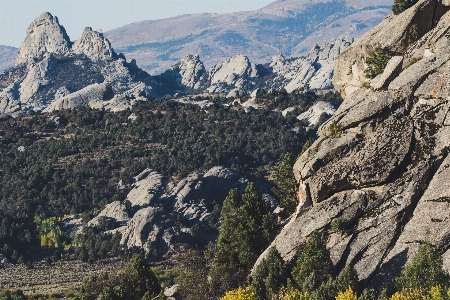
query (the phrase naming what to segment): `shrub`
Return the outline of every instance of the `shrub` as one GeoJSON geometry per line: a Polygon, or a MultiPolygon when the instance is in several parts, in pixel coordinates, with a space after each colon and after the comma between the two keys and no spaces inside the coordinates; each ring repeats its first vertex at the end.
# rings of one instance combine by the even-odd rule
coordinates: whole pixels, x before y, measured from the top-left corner
{"type": "Polygon", "coordinates": [[[342,234],[344,229],[344,228],[339,218],[334,218],[331,222],[330,226],[331,226],[332,231],[335,233],[342,234]]]}
{"type": "Polygon", "coordinates": [[[370,78],[371,79],[375,77],[383,72],[388,62],[389,62],[390,56],[387,50],[382,48],[379,44],[376,48],[369,53],[365,60],[367,67],[364,71],[365,75],[366,78],[370,78]]]}
{"type": "Polygon", "coordinates": [[[394,0],[394,3],[392,7],[392,10],[395,15],[397,15],[401,13],[407,9],[415,5],[418,1],[419,0],[394,0]]]}
{"type": "Polygon", "coordinates": [[[357,300],[357,296],[355,292],[353,291],[351,287],[349,287],[343,292],[339,292],[337,296],[336,295],[336,300],[357,300]]]}
{"type": "Polygon", "coordinates": [[[285,300],[309,300],[310,298],[308,294],[309,293],[298,291],[300,290],[294,289],[290,289],[289,291],[285,293],[282,299],[285,300]]]}
{"type": "Polygon", "coordinates": [[[341,126],[334,120],[333,120],[328,127],[328,136],[331,138],[338,138],[340,135],[341,130],[341,126]]]}
{"type": "Polygon", "coordinates": [[[249,287],[244,289],[242,288],[238,288],[237,290],[233,290],[226,293],[227,294],[223,297],[219,299],[222,300],[257,300],[257,298],[255,292],[249,287]]]}

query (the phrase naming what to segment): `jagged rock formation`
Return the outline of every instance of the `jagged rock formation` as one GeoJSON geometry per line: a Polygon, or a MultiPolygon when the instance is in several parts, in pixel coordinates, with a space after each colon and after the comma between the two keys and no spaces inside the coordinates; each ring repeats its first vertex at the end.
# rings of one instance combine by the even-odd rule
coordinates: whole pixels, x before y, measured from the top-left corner
{"type": "Polygon", "coordinates": [[[90,27],[86,27],[81,37],[73,44],[72,49],[76,54],[83,54],[90,58],[91,60],[96,61],[110,59],[116,57],[116,53],[113,50],[109,41],[105,38],[104,38],[102,33],[94,31],[90,27]]]}
{"type": "Polygon", "coordinates": [[[200,59],[199,55],[193,55],[189,54],[184,56],[182,60],[173,66],[162,75],[165,76],[173,76],[177,82],[184,86],[192,89],[196,89],[200,88],[200,81],[202,77],[206,71],[204,66],[200,59]]]}
{"type": "Polygon", "coordinates": [[[386,287],[416,252],[419,245],[427,238],[444,256],[444,267],[450,271],[449,191],[450,135],[448,66],[450,59],[450,40],[447,34],[450,29],[450,8],[443,5],[441,0],[420,0],[416,5],[397,16],[391,15],[378,26],[358,40],[337,58],[335,69],[335,85],[346,98],[335,115],[319,129],[319,138],[297,161],[294,167],[294,173],[299,185],[298,197],[299,203],[297,211],[272,244],[278,249],[286,262],[291,263],[301,251],[305,239],[315,230],[319,230],[328,243],[333,262],[341,269],[348,263],[353,263],[360,279],[366,285],[379,288],[386,287]],[[364,59],[370,49],[381,42],[395,53],[397,63],[403,61],[398,73],[392,71],[398,67],[391,67],[385,70],[383,86],[388,88],[378,90],[361,87],[364,59]],[[406,43],[409,27],[416,22],[421,26],[417,38],[406,43]],[[345,227],[343,235],[333,232],[330,227],[331,220],[338,218],[345,227]],[[334,136],[328,136],[328,128],[333,121],[341,128],[334,136]]]}
{"type": "Polygon", "coordinates": [[[317,124],[319,120],[321,115],[324,113],[331,116],[335,114],[336,110],[330,103],[322,102],[324,101],[319,101],[311,107],[305,112],[301,114],[297,117],[297,119],[302,120],[306,120],[311,125],[315,125],[317,124]]]}
{"type": "Polygon", "coordinates": [[[0,75],[0,113],[15,114],[31,109],[50,111],[57,109],[71,108],[81,105],[89,105],[99,108],[103,107],[114,110],[125,109],[137,101],[145,101],[154,96],[155,92],[152,88],[153,78],[138,68],[134,61],[126,62],[124,55],[117,55],[113,50],[110,43],[102,34],[87,27],[84,31],[81,38],[72,45],[64,29],[59,23],[57,18],[48,13],[43,13],[27,28],[27,35],[17,55],[15,67],[0,75]]]}
{"type": "Polygon", "coordinates": [[[50,13],[46,12],[42,14],[30,24],[27,30],[27,35],[19,50],[19,52],[17,56],[15,65],[32,63],[47,53],[53,53],[63,55],[67,54],[71,46],[70,40],[64,28],[59,23],[58,18],[53,16],[50,13]]]}
{"type": "Polygon", "coordinates": [[[335,58],[353,42],[353,38],[346,36],[341,36],[336,39],[323,42],[320,46],[316,44],[307,56],[287,59],[281,53],[273,57],[269,66],[257,65],[251,62],[247,56],[241,55],[226,58],[221,62],[213,66],[206,72],[198,55],[188,55],[161,76],[174,79],[184,87],[210,93],[224,93],[230,98],[240,98],[248,95],[258,87],[262,88],[279,90],[285,88],[289,93],[296,89],[303,88],[318,90],[325,89],[332,89],[333,70],[335,58]]]}
{"type": "Polygon", "coordinates": [[[209,70],[208,75],[209,88],[207,90],[211,93],[217,93],[229,91],[231,89],[236,89],[238,94],[247,94],[251,85],[251,78],[257,77],[256,65],[249,61],[248,57],[242,55],[238,55],[234,57],[227,57],[220,63],[214,66],[209,70]]]}
{"type": "Polygon", "coordinates": [[[295,59],[286,60],[282,54],[273,57],[270,66],[276,75],[270,87],[274,89],[284,88],[289,92],[302,87],[308,87],[311,89],[328,89],[333,88],[332,82],[333,76],[334,62],[337,56],[342,52],[353,42],[353,38],[346,36],[342,36],[333,40],[323,42],[320,46],[316,44],[310,52],[308,56],[295,59]]]}
{"type": "MultiPolygon", "coordinates": [[[[216,204],[221,204],[231,189],[238,188],[242,193],[250,182],[247,178],[225,167],[215,167],[204,173],[194,173],[178,182],[176,185],[160,174],[153,170],[147,169],[135,177],[136,181],[133,188],[129,193],[126,200],[131,204],[128,212],[125,205],[117,201],[107,205],[96,217],[89,222],[87,226],[96,226],[102,216],[112,221],[122,235],[122,243],[129,248],[142,247],[148,255],[154,257],[163,255],[166,257],[171,256],[179,245],[189,243],[194,241],[199,242],[211,241],[216,238],[219,224],[211,225],[210,219],[216,204]],[[202,229],[199,233],[188,229],[195,225],[202,229]],[[179,227],[183,224],[185,229],[179,227]]],[[[270,186],[262,181],[257,183],[265,199],[270,202],[275,210],[277,203],[269,194],[270,186]]]]}
{"type": "Polygon", "coordinates": [[[105,33],[115,49],[137,60],[138,64],[152,75],[160,74],[188,54],[198,53],[207,69],[221,62],[224,57],[232,57],[242,54],[248,57],[254,64],[264,64],[280,51],[288,57],[305,56],[314,45],[333,39],[343,34],[348,34],[355,38],[360,36],[383,20],[390,12],[393,0],[362,1],[352,0],[285,0],[283,1],[274,1],[265,7],[258,10],[221,14],[208,13],[184,15],[166,19],[144,21],[124,26],[105,33]]]}

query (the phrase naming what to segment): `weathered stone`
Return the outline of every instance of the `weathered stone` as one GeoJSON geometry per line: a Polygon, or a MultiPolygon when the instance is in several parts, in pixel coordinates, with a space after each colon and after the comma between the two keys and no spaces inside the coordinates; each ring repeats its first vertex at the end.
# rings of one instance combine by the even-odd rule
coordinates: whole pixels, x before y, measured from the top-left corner
{"type": "Polygon", "coordinates": [[[58,18],[51,15],[51,14],[47,12],[42,14],[30,24],[27,30],[27,35],[21,46],[15,62],[15,66],[25,63],[25,64],[32,63],[44,56],[47,53],[53,53],[61,55],[67,54],[70,50],[71,44],[70,40],[66,33],[65,29],[58,23],[58,18]]]}
{"type": "Polygon", "coordinates": [[[393,52],[404,53],[413,41],[407,41],[411,38],[408,32],[413,24],[420,24],[417,28],[417,38],[420,38],[433,28],[433,25],[446,13],[448,9],[444,7],[440,1],[428,0],[421,0],[411,8],[406,10],[398,16],[392,14],[376,27],[366,33],[342,53],[336,61],[333,82],[335,88],[345,98],[361,86],[363,82],[367,81],[364,75],[365,63],[365,59],[370,52],[378,46],[387,47],[393,52]]]}
{"type": "Polygon", "coordinates": [[[109,85],[105,83],[100,84],[96,84],[90,85],[84,88],[65,97],[55,100],[51,103],[47,107],[44,111],[49,112],[62,109],[74,108],[78,106],[87,104],[93,100],[104,100],[105,96],[109,94],[111,89],[109,85]]]}
{"type": "Polygon", "coordinates": [[[398,76],[402,69],[403,56],[393,56],[389,61],[387,65],[382,74],[381,74],[373,79],[370,83],[371,87],[376,90],[387,87],[392,80],[396,77],[398,76]]]}
{"type": "Polygon", "coordinates": [[[143,207],[149,206],[153,206],[155,202],[159,197],[165,190],[164,189],[168,182],[168,179],[164,178],[164,176],[155,171],[150,169],[147,169],[135,177],[136,181],[133,188],[127,196],[127,200],[131,202],[132,206],[143,207]]]}
{"type": "Polygon", "coordinates": [[[114,201],[106,206],[95,218],[89,221],[87,225],[90,226],[95,226],[99,224],[100,217],[101,218],[107,218],[113,221],[118,226],[120,226],[126,224],[130,219],[130,218],[126,210],[126,209],[125,205],[121,204],[120,201],[114,201]]]}
{"type": "Polygon", "coordinates": [[[311,126],[317,124],[321,115],[325,113],[331,116],[335,113],[336,109],[329,103],[323,102],[324,101],[319,101],[311,107],[305,112],[301,114],[296,118],[299,120],[306,120],[311,126]]]}
{"type": "Polygon", "coordinates": [[[102,33],[94,31],[90,27],[86,27],[83,32],[81,37],[73,44],[72,49],[75,53],[85,55],[94,61],[113,59],[116,55],[114,52],[108,39],[104,38],[102,33]]]}

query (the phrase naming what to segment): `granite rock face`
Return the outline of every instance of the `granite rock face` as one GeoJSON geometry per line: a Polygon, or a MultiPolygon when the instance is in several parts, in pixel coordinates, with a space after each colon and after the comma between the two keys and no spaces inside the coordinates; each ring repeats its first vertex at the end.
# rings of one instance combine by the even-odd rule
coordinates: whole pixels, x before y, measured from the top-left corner
{"type": "Polygon", "coordinates": [[[89,26],[85,29],[80,39],[72,44],[64,29],[59,23],[57,18],[48,13],[43,13],[27,28],[27,35],[17,55],[15,67],[0,75],[0,113],[19,115],[29,109],[51,111],[61,109],[73,108],[80,105],[91,105],[97,108],[104,108],[116,111],[125,109],[139,101],[146,101],[154,97],[156,93],[152,86],[154,82],[152,77],[137,67],[134,60],[129,61],[121,54],[117,55],[112,48],[110,42],[99,32],[93,31],[89,26]]]}
{"type": "Polygon", "coordinates": [[[392,53],[404,53],[413,43],[416,40],[431,30],[448,9],[440,0],[420,0],[417,4],[403,12],[401,18],[392,14],[388,16],[385,20],[362,36],[345,51],[339,57],[336,61],[333,83],[336,89],[345,98],[362,86],[363,82],[368,81],[364,74],[365,64],[365,59],[370,52],[378,46],[388,49],[392,53]]]}
{"type": "MultiPolygon", "coordinates": [[[[108,205],[93,219],[89,222],[87,226],[97,226],[100,218],[105,217],[115,225],[115,229],[123,235],[121,243],[130,248],[136,247],[142,248],[149,257],[158,258],[170,258],[180,246],[192,243],[205,243],[216,240],[220,224],[217,222],[218,212],[215,205],[221,205],[231,189],[236,188],[242,193],[249,184],[249,179],[225,167],[214,167],[205,173],[194,173],[175,184],[154,170],[147,169],[134,177],[135,182],[124,203],[114,202],[108,205]],[[192,229],[192,228],[201,228],[200,232],[192,229]]],[[[265,200],[271,203],[273,210],[277,205],[276,201],[269,193],[271,187],[262,180],[256,183],[265,200]]]]}
{"type": "MultiPolygon", "coordinates": [[[[343,66],[351,73],[348,80],[339,74],[334,83],[346,98],[332,118],[323,124],[319,130],[319,139],[295,162],[294,173],[299,185],[298,197],[299,205],[297,211],[272,244],[278,249],[286,262],[293,262],[299,254],[306,239],[315,230],[319,230],[326,241],[334,263],[340,270],[350,263],[354,265],[360,279],[364,285],[379,288],[386,287],[417,251],[419,245],[427,238],[443,255],[445,269],[450,270],[449,215],[450,187],[449,171],[450,135],[449,108],[450,90],[448,74],[450,39],[445,33],[450,29],[450,12],[444,13],[441,1],[420,1],[417,5],[397,16],[390,16],[380,25],[357,41],[346,51],[338,57],[335,72],[343,72],[343,66]],[[362,88],[354,84],[355,74],[364,70],[361,61],[374,43],[381,42],[381,36],[386,38],[384,46],[397,49],[396,67],[390,68],[380,90],[362,88]],[[394,28],[405,28],[411,23],[424,18],[434,19],[435,23],[429,26],[426,32],[421,32],[408,48],[403,48],[404,34],[395,35],[394,28]],[[339,219],[345,228],[342,236],[332,231],[330,226],[332,219],[339,219]],[[328,135],[328,129],[332,121],[340,127],[338,134],[333,136],[328,135]],[[432,9],[436,9],[434,17],[428,13],[432,9]],[[406,63],[415,57],[414,64],[406,63]]],[[[258,262],[266,255],[267,251],[260,258],[258,262]]]]}
{"type": "Polygon", "coordinates": [[[51,14],[47,12],[42,14],[30,24],[27,30],[27,35],[19,50],[16,60],[15,65],[26,64],[35,62],[35,60],[39,60],[44,54],[49,53],[64,55],[69,52],[71,45],[70,40],[64,28],[60,25],[57,17],[51,15],[51,14]]]}
{"type": "Polygon", "coordinates": [[[76,54],[83,54],[90,58],[91,60],[96,61],[102,60],[113,59],[116,55],[111,46],[110,42],[104,37],[102,33],[94,31],[90,27],[86,27],[83,32],[82,36],[73,44],[72,49],[76,54]]]}

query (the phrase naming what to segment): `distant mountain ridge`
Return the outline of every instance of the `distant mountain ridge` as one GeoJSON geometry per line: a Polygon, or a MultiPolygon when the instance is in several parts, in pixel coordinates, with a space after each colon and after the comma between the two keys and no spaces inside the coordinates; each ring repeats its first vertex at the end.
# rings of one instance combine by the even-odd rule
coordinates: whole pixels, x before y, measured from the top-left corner
{"type": "Polygon", "coordinates": [[[4,70],[8,69],[14,65],[14,63],[18,50],[17,48],[3,45],[0,45],[0,72],[4,71],[4,70]]]}
{"type": "Polygon", "coordinates": [[[392,0],[365,1],[345,0],[287,0],[276,1],[259,10],[224,14],[214,14],[208,13],[180,16],[166,19],[140,22],[128,25],[106,32],[105,35],[117,51],[122,52],[128,57],[136,59],[139,66],[151,74],[160,74],[188,54],[198,54],[208,69],[219,62],[225,57],[243,54],[256,64],[268,62],[275,55],[281,52],[287,57],[305,56],[313,46],[342,35],[349,35],[354,38],[360,36],[385,18],[391,11],[392,0]]]}

